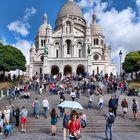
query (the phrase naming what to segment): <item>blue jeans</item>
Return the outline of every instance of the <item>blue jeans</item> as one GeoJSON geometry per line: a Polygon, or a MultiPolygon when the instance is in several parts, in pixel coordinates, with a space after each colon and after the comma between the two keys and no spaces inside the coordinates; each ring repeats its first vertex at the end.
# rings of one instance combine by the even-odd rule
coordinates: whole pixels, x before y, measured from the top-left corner
{"type": "Polygon", "coordinates": [[[88,101],[88,109],[93,109],[92,101],[88,101]]]}
{"type": "Polygon", "coordinates": [[[48,107],[43,107],[44,111],[44,117],[47,118],[48,114],[48,107]]]}
{"type": "Polygon", "coordinates": [[[108,128],[110,132],[110,139],[112,140],[112,124],[106,124],[106,131],[105,129],[106,140],[110,140],[108,138],[108,128]]]}
{"type": "Polygon", "coordinates": [[[69,140],[76,140],[76,138],[74,137],[70,137],[69,135],[69,140]]]}
{"type": "Polygon", "coordinates": [[[103,106],[103,103],[100,103],[99,106],[99,110],[102,110],[103,106]]]}

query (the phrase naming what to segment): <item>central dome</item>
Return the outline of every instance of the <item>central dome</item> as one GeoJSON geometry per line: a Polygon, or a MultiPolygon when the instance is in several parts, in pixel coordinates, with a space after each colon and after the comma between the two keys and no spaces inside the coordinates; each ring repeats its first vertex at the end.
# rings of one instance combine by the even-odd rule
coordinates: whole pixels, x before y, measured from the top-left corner
{"type": "Polygon", "coordinates": [[[75,4],[72,0],[68,0],[68,2],[63,6],[58,14],[57,19],[64,17],[68,15],[73,15],[81,18],[84,19],[84,17],[81,10],[79,6],[75,4]]]}

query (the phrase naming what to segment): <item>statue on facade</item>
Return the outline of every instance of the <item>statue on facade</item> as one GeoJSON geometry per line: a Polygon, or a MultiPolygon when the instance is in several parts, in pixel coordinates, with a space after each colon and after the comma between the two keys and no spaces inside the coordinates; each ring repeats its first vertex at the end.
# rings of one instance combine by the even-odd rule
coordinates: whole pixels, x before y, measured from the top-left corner
{"type": "Polygon", "coordinates": [[[88,49],[87,50],[89,56],[91,50],[90,49],[90,45],[88,43],[88,49]]]}
{"type": "Polygon", "coordinates": [[[45,50],[44,50],[46,55],[48,55],[48,47],[49,46],[45,45],[45,50]]]}

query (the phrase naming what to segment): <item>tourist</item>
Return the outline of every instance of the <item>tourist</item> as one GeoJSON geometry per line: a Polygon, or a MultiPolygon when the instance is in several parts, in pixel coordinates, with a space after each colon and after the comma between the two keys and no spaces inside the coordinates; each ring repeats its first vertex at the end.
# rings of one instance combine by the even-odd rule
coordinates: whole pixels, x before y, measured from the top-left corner
{"type": "Polygon", "coordinates": [[[123,113],[123,117],[126,118],[126,116],[128,109],[128,103],[126,99],[124,98],[122,102],[121,103],[123,113]]]}
{"type": "Polygon", "coordinates": [[[39,94],[42,95],[43,87],[44,86],[40,85],[39,90],[39,94]]]}
{"type": "Polygon", "coordinates": [[[90,89],[88,96],[89,96],[88,99],[88,107],[89,111],[91,109],[93,109],[93,107],[94,95],[92,91],[90,89]]]}
{"type": "Polygon", "coordinates": [[[26,132],[27,122],[27,120],[28,110],[24,107],[23,106],[21,112],[20,110],[21,120],[21,132],[26,132]]]}
{"type": "Polygon", "coordinates": [[[139,108],[139,106],[135,98],[133,98],[132,102],[133,100],[132,107],[133,114],[135,121],[137,119],[137,115],[139,108]]]}
{"type": "Polygon", "coordinates": [[[116,118],[117,114],[116,111],[117,113],[117,104],[116,100],[113,95],[112,95],[109,101],[108,107],[111,108],[116,118]]]}
{"type": "Polygon", "coordinates": [[[17,100],[19,95],[19,87],[17,86],[15,86],[15,100],[17,100]]]}
{"type": "Polygon", "coordinates": [[[119,87],[118,86],[116,93],[115,91],[114,96],[116,101],[117,107],[118,105],[119,99],[121,92],[119,87]]]}
{"type": "Polygon", "coordinates": [[[0,119],[0,134],[2,137],[3,127],[3,119],[1,114],[0,119]]]}
{"type": "Polygon", "coordinates": [[[15,109],[14,114],[16,122],[15,126],[19,126],[19,122],[20,114],[20,109],[18,105],[17,105],[15,109]]]}
{"type": "Polygon", "coordinates": [[[76,96],[74,89],[73,88],[70,94],[70,96],[73,102],[75,100],[76,96]]]}
{"type": "Polygon", "coordinates": [[[12,135],[13,131],[13,129],[12,125],[8,124],[7,123],[4,127],[4,135],[3,136],[4,138],[10,135],[12,135]]]}
{"type": "Polygon", "coordinates": [[[78,115],[76,111],[74,110],[72,110],[69,122],[68,123],[69,135],[69,139],[72,140],[76,140],[81,137],[80,128],[81,130],[81,123],[79,117],[78,119],[78,115]]]}
{"type": "MultiPolygon", "coordinates": [[[[63,102],[64,100],[65,102],[65,96],[64,96],[62,91],[58,91],[60,92],[58,93],[60,98],[60,100],[59,104],[63,102]]],[[[60,118],[63,118],[64,110],[64,108],[60,107],[59,108],[60,114],[60,118]]]]}
{"type": "Polygon", "coordinates": [[[39,111],[40,105],[38,100],[37,97],[33,103],[33,108],[34,116],[37,120],[39,117],[39,111]]]}
{"type": "Polygon", "coordinates": [[[78,99],[79,100],[81,95],[80,90],[77,86],[76,93],[76,99],[78,99]]]}
{"type": "Polygon", "coordinates": [[[55,136],[56,134],[56,127],[58,115],[57,114],[55,108],[53,108],[50,113],[51,119],[51,126],[52,132],[52,136],[55,136]]]}
{"type": "Polygon", "coordinates": [[[102,110],[103,106],[103,101],[104,103],[103,96],[101,93],[98,97],[98,102],[99,110],[102,110]]]}
{"type": "Polygon", "coordinates": [[[42,102],[44,114],[44,117],[47,118],[48,114],[49,107],[49,103],[47,99],[47,98],[46,96],[42,102]]]}
{"type": "Polygon", "coordinates": [[[115,117],[111,108],[109,108],[109,110],[107,114],[105,115],[106,123],[106,127],[105,132],[106,140],[112,140],[112,124],[114,123],[115,119],[115,117]],[[108,139],[108,129],[110,132],[110,139],[108,139]]]}
{"type": "Polygon", "coordinates": [[[9,110],[10,108],[10,122],[13,122],[14,118],[14,103],[13,105],[11,101],[10,100],[8,107],[9,110]]]}
{"type": "Polygon", "coordinates": [[[63,120],[63,140],[66,140],[67,134],[67,128],[68,122],[70,118],[70,115],[68,110],[65,110],[63,120]]]}
{"type": "Polygon", "coordinates": [[[9,124],[10,118],[10,108],[9,110],[8,106],[6,106],[3,112],[4,116],[4,124],[9,124]]]}
{"type": "Polygon", "coordinates": [[[81,127],[84,128],[87,126],[87,119],[86,115],[82,112],[78,114],[81,116],[80,117],[81,127]]]}

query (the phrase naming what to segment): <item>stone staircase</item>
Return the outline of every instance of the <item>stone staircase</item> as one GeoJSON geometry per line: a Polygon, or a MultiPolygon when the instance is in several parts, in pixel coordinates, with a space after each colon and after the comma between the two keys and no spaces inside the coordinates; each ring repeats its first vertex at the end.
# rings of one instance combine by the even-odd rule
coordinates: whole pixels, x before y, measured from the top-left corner
{"type": "MultiPolygon", "coordinates": [[[[31,93],[31,98],[26,100],[21,100],[23,99],[17,100],[15,100],[12,102],[20,105],[20,107],[24,106],[28,108],[29,112],[28,122],[27,129],[28,130],[27,133],[35,133],[37,132],[42,133],[46,133],[51,134],[51,129],[50,118],[49,116],[46,120],[41,113],[41,115],[40,115],[39,119],[35,119],[32,115],[32,109],[31,105],[33,100],[37,97],[40,102],[41,103],[46,94],[40,95],[33,91],[31,93]]],[[[104,115],[107,111],[106,105],[102,111],[98,111],[97,109],[90,110],[84,109],[84,112],[87,116],[87,127],[82,129],[82,133],[98,133],[105,132],[105,120],[104,115]]],[[[123,119],[121,116],[121,109],[118,109],[118,115],[113,126],[113,131],[116,133],[121,133],[121,132],[125,133],[134,132],[140,132],[140,118],[139,118],[135,121],[134,122],[132,118],[132,114],[127,117],[129,118],[123,119]]],[[[57,95],[47,95],[49,101],[51,105],[50,104],[50,108],[55,107],[57,108],[57,112],[59,112],[57,105],[59,103],[59,99],[57,95]]],[[[58,133],[62,135],[63,130],[62,129],[62,119],[58,119],[57,129],[57,133],[58,133]]],[[[81,98],[81,102],[83,106],[85,106],[87,105],[87,101],[86,96],[82,96],[81,98]]],[[[4,99],[0,101],[0,105],[3,106],[5,106],[8,101],[7,101],[5,97],[4,99]]],[[[14,131],[16,134],[19,130],[20,129],[15,127],[14,130],[14,131]]],[[[67,96],[66,94],[66,99],[70,99],[68,94],[67,96]]],[[[42,112],[42,107],[40,111],[41,112],[42,112]]],[[[107,94],[106,96],[108,96],[107,94]]],[[[108,97],[107,98],[108,100],[108,97]]],[[[96,106],[95,107],[96,109],[96,106]]]]}

